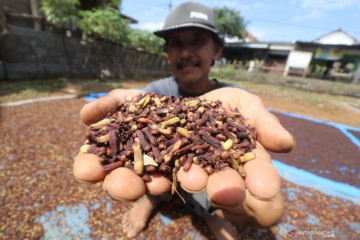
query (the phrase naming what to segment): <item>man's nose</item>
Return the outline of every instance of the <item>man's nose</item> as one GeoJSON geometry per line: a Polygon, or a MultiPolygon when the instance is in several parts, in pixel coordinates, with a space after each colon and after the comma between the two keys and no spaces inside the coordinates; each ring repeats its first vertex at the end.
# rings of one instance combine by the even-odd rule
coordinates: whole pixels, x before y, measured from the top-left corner
{"type": "Polygon", "coordinates": [[[193,47],[191,43],[192,42],[183,42],[179,50],[180,50],[180,55],[182,56],[186,56],[191,55],[193,47]]]}

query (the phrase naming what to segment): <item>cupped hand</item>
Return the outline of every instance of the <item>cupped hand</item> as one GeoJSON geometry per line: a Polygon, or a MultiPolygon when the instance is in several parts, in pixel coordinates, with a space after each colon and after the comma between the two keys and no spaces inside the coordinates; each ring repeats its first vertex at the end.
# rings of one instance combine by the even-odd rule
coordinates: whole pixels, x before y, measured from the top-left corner
{"type": "MultiPolygon", "coordinates": [[[[280,190],[281,184],[280,177],[276,169],[271,163],[271,158],[266,150],[274,152],[289,152],[295,147],[295,139],[280,123],[276,117],[266,109],[261,99],[255,95],[241,89],[233,88],[223,88],[206,93],[203,97],[209,100],[221,100],[224,107],[233,112],[237,108],[245,119],[248,119],[250,125],[256,128],[257,138],[257,147],[251,151],[255,152],[256,158],[248,162],[237,172],[233,169],[229,168],[211,175],[209,177],[205,176],[200,182],[206,182],[202,187],[206,189],[209,199],[217,204],[227,206],[235,206],[241,203],[245,197],[245,189],[247,189],[253,197],[262,200],[272,200],[280,190]],[[242,178],[243,174],[246,177],[242,178]]],[[[191,182],[187,182],[187,173],[178,177],[182,184],[183,188],[192,190],[191,182]]]]}
{"type": "MultiPolygon", "coordinates": [[[[246,164],[240,173],[230,168],[220,171],[209,176],[199,165],[193,164],[189,171],[184,172],[182,167],[178,173],[178,179],[183,189],[193,193],[206,189],[209,199],[218,204],[228,206],[235,206],[243,201],[245,188],[253,195],[260,199],[270,199],[275,196],[280,189],[280,178],[276,170],[271,163],[271,159],[265,149],[276,152],[288,152],[294,147],[295,141],[291,134],[284,129],[275,116],[268,112],[258,97],[243,90],[232,88],[223,88],[204,94],[204,98],[210,100],[221,100],[225,108],[232,111],[237,107],[245,118],[249,119],[250,125],[255,127],[257,131],[258,143],[255,152],[256,158],[246,164]],[[241,176],[244,172],[246,176],[245,182],[241,176]]],[[[98,159],[95,155],[79,152],[74,164],[74,174],[76,179],[82,182],[95,182],[103,180],[103,189],[116,199],[135,200],[147,193],[154,195],[160,195],[170,190],[171,186],[168,180],[160,174],[152,174],[152,182],[144,183],[142,179],[132,171],[126,168],[118,168],[109,173],[103,171],[98,159]]],[[[94,102],[86,104],[81,111],[81,117],[84,123],[89,124],[94,123],[102,119],[109,113],[114,112],[118,103],[129,100],[142,92],[135,90],[114,90],[107,95],[94,102]]]]}
{"type": "MultiPolygon", "coordinates": [[[[118,168],[110,172],[104,171],[100,163],[98,156],[88,153],[84,153],[80,151],[75,160],[73,167],[73,173],[76,180],[83,183],[93,183],[103,181],[103,188],[109,195],[115,199],[128,200],[135,200],[143,196],[146,192],[153,195],[159,195],[169,191],[171,187],[170,183],[165,177],[160,174],[151,174],[152,181],[150,182],[144,183],[143,179],[141,178],[130,169],[123,167],[118,168]]],[[[118,89],[112,91],[107,95],[93,102],[88,103],[84,105],[80,112],[81,120],[88,125],[95,123],[103,119],[110,113],[114,113],[119,103],[131,100],[142,92],[138,90],[132,90],[118,89]]]]}

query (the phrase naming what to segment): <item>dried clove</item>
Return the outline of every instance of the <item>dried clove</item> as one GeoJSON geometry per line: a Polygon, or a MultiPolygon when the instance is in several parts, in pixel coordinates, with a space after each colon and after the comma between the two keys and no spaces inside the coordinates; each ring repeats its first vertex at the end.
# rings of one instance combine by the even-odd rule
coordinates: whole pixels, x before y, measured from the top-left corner
{"type": "Polygon", "coordinates": [[[110,171],[119,167],[126,167],[131,169],[145,181],[151,181],[149,173],[160,172],[173,181],[173,193],[177,187],[176,173],[182,166],[184,171],[188,171],[192,164],[200,164],[209,175],[230,166],[236,170],[248,161],[255,159],[255,154],[251,151],[256,145],[256,130],[247,124],[247,120],[242,117],[239,111],[229,112],[222,107],[220,101],[214,102],[197,98],[176,98],[172,96],[164,96],[153,93],[140,94],[134,100],[119,105],[115,113],[89,127],[90,131],[85,134],[85,144],[81,147],[81,151],[96,154],[99,158],[104,171],[110,171]]]}

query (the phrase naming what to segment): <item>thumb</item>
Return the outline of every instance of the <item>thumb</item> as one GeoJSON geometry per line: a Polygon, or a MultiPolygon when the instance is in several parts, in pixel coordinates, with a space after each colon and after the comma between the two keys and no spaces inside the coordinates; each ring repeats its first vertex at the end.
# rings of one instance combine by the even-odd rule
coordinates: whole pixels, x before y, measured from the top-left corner
{"type": "Polygon", "coordinates": [[[275,152],[291,152],[294,148],[296,144],[296,141],[293,135],[284,128],[280,123],[277,117],[269,112],[266,111],[262,114],[256,118],[255,123],[257,134],[257,140],[268,150],[275,152]]]}
{"type": "Polygon", "coordinates": [[[93,102],[88,103],[84,105],[80,112],[80,116],[82,121],[87,125],[98,122],[104,118],[110,113],[114,113],[119,103],[123,103],[126,101],[130,100],[136,96],[142,93],[140,90],[132,89],[118,89],[110,91],[108,95],[104,96],[93,102]]]}

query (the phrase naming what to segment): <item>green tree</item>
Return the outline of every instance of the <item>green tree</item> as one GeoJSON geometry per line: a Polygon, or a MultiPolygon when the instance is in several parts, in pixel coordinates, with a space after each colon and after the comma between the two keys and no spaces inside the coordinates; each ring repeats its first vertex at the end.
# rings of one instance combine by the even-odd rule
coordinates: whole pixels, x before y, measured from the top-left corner
{"type": "Polygon", "coordinates": [[[166,43],[163,39],[156,36],[151,32],[147,30],[145,30],[133,29],[128,36],[129,37],[131,46],[138,49],[153,53],[162,53],[162,47],[160,47],[166,43]]]}
{"type": "Polygon", "coordinates": [[[127,26],[128,21],[121,17],[119,13],[108,8],[104,9],[100,8],[89,10],[82,10],[78,12],[81,17],[78,22],[78,27],[83,31],[89,36],[90,36],[90,40],[97,39],[101,38],[109,41],[116,42],[126,45],[128,41],[127,34],[129,30],[127,26]]]}
{"type": "Polygon", "coordinates": [[[221,8],[216,7],[214,8],[213,8],[215,19],[218,25],[218,30],[221,35],[226,36],[237,37],[241,39],[245,38],[246,34],[246,28],[247,22],[245,22],[243,17],[240,15],[240,11],[236,11],[236,10],[225,7],[221,8]]]}
{"type": "Polygon", "coordinates": [[[87,34],[87,40],[92,40],[96,38],[105,39],[114,42],[126,42],[127,22],[124,18],[122,18],[118,11],[118,8],[122,2],[119,0],[114,0],[109,3],[106,8],[97,7],[90,10],[84,10],[80,9],[81,2],[78,0],[42,0],[43,5],[42,10],[47,21],[57,24],[70,24],[77,27],[87,34]]]}
{"type": "Polygon", "coordinates": [[[42,7],[41,9],[47,21],[55,24],[60,23],[64,23],[71,22],[75,24],[77,24],[78,16],[78,11],[77,9],[80,3],[79,0],[42,0],[42,7]]]}
{"type": "Polygon", "coordinates": [[[161,49],[160,46],[164,43],[162,39],[157,37],[148,31],[139,30],[128,27],[128,21],[119,15],[119,9],[121,5],[121,0],[113,0],[107,3],[106,8],[98,7],[91,8],[88,2],[81,2],[86,0],[42,0],[42,10],[47,20],[48,21],[55,24],[70,24],[77,27],[86,34],[87,38],[86,40],[91,42],[95,39],[103,39],[121,44],[127,46],[139,49],[153,53],[160,53],[161,49]],[[86,3],[86,9],[81,9],[82,4],[86,3]]]}

